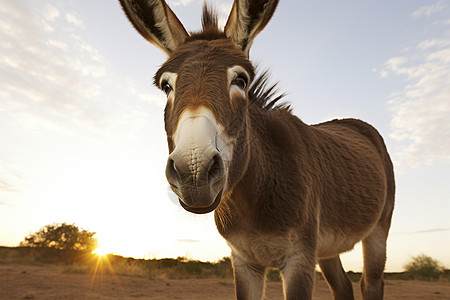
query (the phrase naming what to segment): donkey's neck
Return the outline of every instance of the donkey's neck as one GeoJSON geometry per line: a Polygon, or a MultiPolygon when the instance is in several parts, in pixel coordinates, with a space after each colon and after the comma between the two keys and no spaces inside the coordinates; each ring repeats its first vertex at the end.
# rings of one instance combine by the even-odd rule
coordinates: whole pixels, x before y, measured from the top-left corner
{"type": "Polygon", "coordinates": [[[306,151],[302,136],[307,136],[308,126],[302,122],[288,111],[283,109],[268,111],[260,108],[256,111],[251,111],[252,117],[248,125],[249,135],[247,141],[249,145],[249,158],[248,165],[242,177],[235,186],[232,192],[225,199],[225,205],[231,225],[250,223],[249,226],[265,231],[278,230],[292,220],[298,218],[298,207],[304,205],[298,193],[304,191],[298,170],[304,163],[301,152],[306,151]]]}

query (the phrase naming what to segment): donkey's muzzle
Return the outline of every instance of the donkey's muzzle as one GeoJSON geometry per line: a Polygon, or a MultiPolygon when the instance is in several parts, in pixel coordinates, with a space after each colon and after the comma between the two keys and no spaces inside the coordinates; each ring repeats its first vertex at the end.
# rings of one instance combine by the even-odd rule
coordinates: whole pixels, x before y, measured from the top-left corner
{"type": "Polygon", "coordinates": [[[177,151],[177,148],[170,154],[166,168],[166,176],[171,188],[179,198],[181,206],[189,212],[201,214],[213,211],[220,203],[225,182],[225,175],[223,159],[217,149],[209,147],[205,147],[206,149],[186,151],[177,151]]]}

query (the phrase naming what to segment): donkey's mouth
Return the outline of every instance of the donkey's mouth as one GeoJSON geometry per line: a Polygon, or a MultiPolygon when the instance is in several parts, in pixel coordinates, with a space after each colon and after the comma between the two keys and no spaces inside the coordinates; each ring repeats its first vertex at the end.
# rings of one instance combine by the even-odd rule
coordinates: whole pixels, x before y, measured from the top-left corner
{"type": "Polygon", "coordinates": [[[179,202],[180,204],[186,211],[197,214],[205,214],[211,212],[215,209],[217,208],[217,207],[220,203],[222,197],[223,189],[218,193],[215,200],[210,206],[206,207],[191,207],[187,205],[179,198],[179,202]]]}

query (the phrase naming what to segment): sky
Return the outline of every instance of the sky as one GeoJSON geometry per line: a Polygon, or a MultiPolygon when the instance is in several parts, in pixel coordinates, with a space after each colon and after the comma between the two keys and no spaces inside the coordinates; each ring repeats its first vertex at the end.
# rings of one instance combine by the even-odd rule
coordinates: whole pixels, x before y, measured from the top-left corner
{"type": "MultiPolygon", "coordinates": [[[[186,257],[208,261],[215,261],[230,254],[230,250],[215,228],[212,214],[197,216],[184,211],[170,192],[164,173],[168,152],[163,122],[164,94],[151,84],[153,75],[166,58],[164,53],[143,39],[132,27],[115,1],[0,0],[0,245],[16,246],[29,234],[48,224],[66,222],[95,232],[103,251],[140,258],[186,257]]],[[[270,69],[272,82],[277,82],[299,118],[309,124],[345,117],[359,118],[373,124],[384,137],[395,166],[397,188],[396,203],[388,245],[387,271],[401,271],[410,257],[424,253],[450,266],[450,2],[441,0],[319,1],[281,1],[273,19],[254,41],[249,57],[261,70],[270,69]]],[[[202,0],[173,0],[167,1],[189,32],[199,30],[202,0]]],[[[346,270],[362,271],[361,247],[358,243],[353,251],[342,255],[346,270]]],[[[233,1],[211,1],[219,13],[221,25],[225,23],[233,1]]]]}

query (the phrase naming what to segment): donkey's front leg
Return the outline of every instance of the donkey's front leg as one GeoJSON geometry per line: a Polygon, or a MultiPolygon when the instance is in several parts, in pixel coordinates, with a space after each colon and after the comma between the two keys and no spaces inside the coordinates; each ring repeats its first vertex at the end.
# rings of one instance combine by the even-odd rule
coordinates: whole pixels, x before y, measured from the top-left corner
{"type": "Polygon", "coordinates": [[[232,260],[234,272],[235,284],[236,299],[241,300],[260,300],[264,298],[265,282],[265,267],[249,263],[245,261],[240,257],[232,252],[232,260]]]}
{"type": "Polygon", "coordinates": [[[314,282],[315,270],[315,261],[314,256],[310,257],[304,255],[292,256],[286,260],[285,265],[280,269],[283,276],[283,289],[285,297],[285,300],[308,300],[312,299],[312,294],[314,282]]]}

